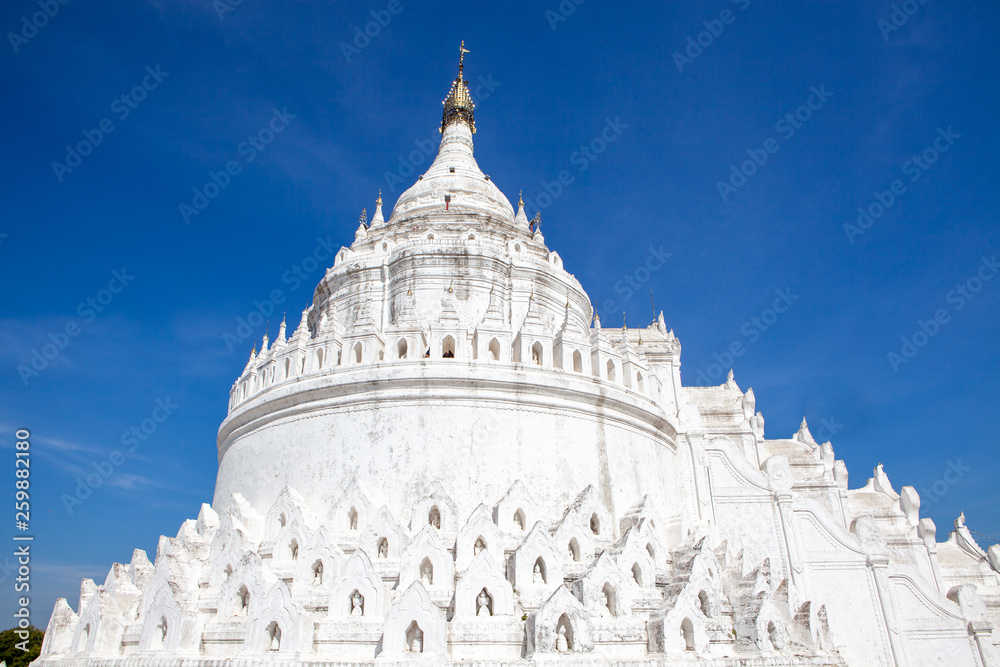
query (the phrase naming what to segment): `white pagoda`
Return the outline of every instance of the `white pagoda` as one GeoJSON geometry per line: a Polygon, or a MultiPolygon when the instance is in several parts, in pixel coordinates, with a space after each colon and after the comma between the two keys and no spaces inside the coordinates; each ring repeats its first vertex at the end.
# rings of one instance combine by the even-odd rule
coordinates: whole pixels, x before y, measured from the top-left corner
{"type": "Polygon", "coordinates": [[[911,486],[895,490],[880,465],[862,488],[849,489],[847,471],[829,443],[816,443],[805,422],[792,437],[767,440],[752,390],[742,391],[731,376],[721,386],[682,386],[679,341],[660,317],[645,328],[602,329],[585,291],[518,205],[516,210],[473,158],[474,108],[459,60],[459,72],[444,103],[440,149],[432,165],[399,199],[385,220],[380,196],[370,224],[360,223],[351,246],[340,249],[291,337],[283,323],[273,343],[266,336],[231,389],[228,414],[218,433],[219,468],[214,498],[173,537],[161,537],[153,563],[138,549],[129,564],[114,564],[103,584],[84,579],[77,609],[58,599],[45,636],[40,665],[447,665],[736,665],[967,666],[1000,665],[1000,548],[981,549],[960,517],[943,543],[911,486]]]}

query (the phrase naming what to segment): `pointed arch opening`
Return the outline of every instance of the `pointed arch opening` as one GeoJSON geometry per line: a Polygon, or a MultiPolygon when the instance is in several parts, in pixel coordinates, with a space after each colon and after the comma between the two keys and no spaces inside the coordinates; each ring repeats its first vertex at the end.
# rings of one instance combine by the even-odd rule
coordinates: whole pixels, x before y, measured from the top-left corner
{"type": "Polygon", "coordinates": [[[406,630],[405,639],[405,651],[415,653],[423,653],[423,642],[424,634],[415,619],[406,630]]]}
{"type": "Polygon", "coordinates": [[[485,587],[484,587],[477,596],[476,603],[477,617],[493,616],[493,598],[485,587]]]}
{"type": "Polygon", "coordinates": [[[577,539],[575,537],[570,540],[568,547],[570,558],[575,562],[580,562],[581,558],[580,547],[577,539]]]}
{"type": "Polygon", "coordinates": [[[574,648],[573,628],[569,618],[566,614],[562,614],[559,618],[556,625],[556,650],[559,652],[572,652],[574,648]]]}
{"type": "Polygon", "coordinates": [[[478,554],[487,548],[486,542],[482,536],[478,536],[476,540],[473,547],[474,556],[478,556],[478,554]]]}
{"type": "Polygon", "coordinates": [[[165,616],[161,616],[161,618],[157,624],[152,636],[152,640],[150,648],[157,649],[162,649],[165,645],[169,627],[165,616]]]}
{"type": "Polygon", "coordinates": [[[406,338],[401,338],[397,343],[396,348],[397,354],[397,358],[402,360],[407,358],[408,350],[408,344],[406,338]]]}
{"type": "Polygon", "coordinates": [[[770,621],[767,627],[768,638],[773,648],[780,651],[783,647],[783,643],[780,637],[776,626],[774,622],[770,621]]]}
{"type": "Polygon", "coordinates": [[[355,344],[353,349],[354,357],[354,362],[359,364],[362,362],[363,354],[363,345],[359,342],[355,344]]]}
{"type": "Polygon", "coordinates": [[[540,584],[547,583],[547,574],[545,562],[542,557],[538,557],[535,562],[533,568],[533,583],[540,584]]]}
{"type": "Polygon", "coordinates": [[[290,376],[290,359],[286,359],[285,361],[284,374],[284,379],[288,379],[290,376]]]}
{"type": "Polygon", "coordinates": [[[323,577],[324,569],[322,559],[317,559],[311,567],[312,577],[312,585],[318,586],[323,584],[323,577]]]}
{"type": "Polygon", "coordinates": [[[88,650],[89,644],[89,638],[91,630],[91,625],[87,623],[80,634],[78,643],[74,650],[80,651],[84,651],[88,650]]]}
{"type": "Polygon", "coordinates": [[[610,381],[616,381],[616,370],[614,362],[611,360],[609,360],[606,365],[607,369],[607,379],[610,381]]]}
{"type": "Polygon", "coordinates": [[[299,545],[296,539],[293,538],[289,543],[288,552],[291,561],[296,561],[299,553],[299,545]]]}
{"type": "Polygon", "coordinates": [[[637,391],[641,392],[645,392],[645,382],[643,374],[641,372],[637,372],[636,379],[636,385],[637,391]]]}
{"type": "Polygon", "coordinates": [[[278,518],[279,528],[281,528],[285,527],[287,520],[286,516],[283,512],[281,513],[280,513],[278,518]]]}
{"type": "Polygon", "coordinates": [[[455,339],[450,335],[445,337],[442,343],[442,358],[450,359],[455,357],[456,347],[455,339]]]}
{"type": "Polygon", "coordinates": [[[428,513],[428,524],[433,527],[437,529],[441,529],[441,513],[436,505],[431,507],[428,513]]]}
{"type": "Polygon", "coordinates": [[[419,569],[421,582],[426,586],[431,586],[434,582],[434,570],[433,565],[428,557],[425,557],[421,563],[419,569]]]}
{"type": "Polygon", "coordinates": [[[638,562],[634,562],[631,570],[632,576],[635,582],[639,586],[644,586],[644,580],[642,570],[638,562]]]}
{"type": "Polygon", "coordinates": [[[266,638],[268,643],[267,650],[272,651],[279,651],[281,642],[282,634],[280,627],[276,621],[272,621],[267,627],[266,634],[266,638]]]}
{"type": "Polygon", "coordinates": [[[245,584],[238,589],[235,601],[234,616],[243,616],[247,615],[250,598],[250,592],[245,584]]]}
{"type": "Polygon", "coordinates": [[[389,546],[387,538],[383,537],[378,540],[377,545],[377,557],[383,559],[388,558],[389,552],[389,546]]]}
{"type": "Polygon", "coordinates": [[[347,514],[348,524],[348,529],[353,531],[358,529],[358,512],[356,507],[352,506],[349,510],[347,514]]]}
{"type": "Polygon", "coordinates": [[[323,369],[324,358],[323,349],[319,349],[316,356],[317,362],[317,369],[323,369]]]}
{"type": "Polygon", "coordinates": [[[581,352],[577,349],[573,354],[573,368],[574,372],[579,373],[583,373],[583,361],[581,352]]]}
{"type": "Polygon", "coordinates": [[[349,597],[351,608],[351,616],[364,616],[364,609],[365,599],[358,589],[355,589],[349,597]]]}
{"type": "Polygon", "coordinates": [[[526,517],[523,509],[519,508],[515,512],[513,518],[513,523],[515,528],[519,531],[524,531],[526,526],[526,517]]]}
{"type": "Polygon", "coordinates": [[[531,348],[531,360],[533,364],[538,365],[543,365],[544,361],[544,357],[543,348],[540,342],[535,342],[531,348]]]}
{"type": "Polygon", "coordinates": [[[493,361],[499,361],[500,353],[500,344],[497,338],[493,338],[490,342],[488,348],[489,355],[489,359],[493,361]]]}
{"type": "Polygon", "coordinates": [[[650,556],[655,562],[656,556],[655,551],[651,543],[647,543],[646,546],[646,550],[647,552],[650,556]]]}
{"type": "Polygon", "coordinates": [[[681,638],[687,651],[695,651],[694,632],[693,625],[690,619],[684,618],[681,624],[680,629],[681,638]]]}
{"type": "Polygon", "coordinates": [[[698,593],[699,606],[703,614],[707,617],[711,617],[709,600],[706,592],[703,590],[698,593]]]}
{"type": "Polygon", "coordinates": [[[600,521],[596,513],[593,513],[590,518],[589,525],[591,530],[594,535],[600,535],[600,521]]]}
{"type": "Polygon", "coordinates": [[[602,610],[602,615],[606,614],[612,616],[617,616],[617,597],[614,588],[609,582],[605,582],[602,591],[604,610],[602,610]]]}

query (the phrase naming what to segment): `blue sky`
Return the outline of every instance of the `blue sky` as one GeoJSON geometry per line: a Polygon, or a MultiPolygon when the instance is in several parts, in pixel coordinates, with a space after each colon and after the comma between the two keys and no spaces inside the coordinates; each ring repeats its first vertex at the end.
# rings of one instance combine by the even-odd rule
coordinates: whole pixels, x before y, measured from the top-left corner
{"type": "MultiPolygon", "coordinates": [[[[477,104],[476,154],[482,168],[514,202],[520,189],[542,212],[546,239],[588,291],[606,326],[645,325],[652,319],[649,292],[682,342],[685,384],[721,383],[732,365],[741,388],[753,387],[770,438],[791,436],[803,416],[847,463],[853,489],[881,462],[895,486],[915,485],[943,540],[962,509],[972,530],[1000,537],[997,395],[1000,282],[991,263],[1000,251],[998,84],[1000,4],[977,2],[907,2],[894,17],[891,2],[569,3],[468,4],[413,2],[236,4],[165,0],[107,5],[70,0],[48,19],[35,1],[13,0],[1,9],[4,150],[0,258],[0,436],[6,465],[13,467],[14,429],[30,428],[32,445],[33,621],[43,628],[57,596],[77,604],[80,577],[104,578],[113,561],[127,562],[136,546],[153,556],[159,534],[172,535],[213,496],[217,435],[230,388],[265,327],[241,332],[239,323],[276,294],[271,336],[285,309],[293,328],[324,268],[306,259],[352,241],[361,208],[371,210],[380,187],[388,208],[429,162],[421,146],[434,137],[462,38],[470,50],[466,70],[477,104]],[[62,500],[95,465],[114,472],[70,514],[62,500]],[[181,214],[214,175],[223,186],[198,214],[181,214]],[[63,343],[35,376],[18,369],[63,343]],[[653,252],[671,255],[652,273],[643,268],[653,252]],[[379,18],[367,44],[353,31],[379,18]]],[[[14,608],[11,576],[0,587],[3,614],[14,608]]]]}

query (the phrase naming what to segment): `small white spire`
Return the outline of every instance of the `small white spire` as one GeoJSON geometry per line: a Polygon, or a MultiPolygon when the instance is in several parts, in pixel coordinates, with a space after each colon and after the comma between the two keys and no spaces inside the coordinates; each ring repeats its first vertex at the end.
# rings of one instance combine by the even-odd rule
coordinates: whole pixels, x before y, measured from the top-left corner
{"type": "Polygon", "coordinates": [[[373,228],[384,224],[384,219],[382,209],[382,204],[381,191],[380,189],[376,203],[376,208],[369,228],[373,228]]]}
{"type": "Polygon", "coordinates": [[[309,307],[306,307],[302,312],[299,323],[293,335],[293,336],[298,336],[301,331],[304,335],[307,331],[308,325],[308,319],[309,307]]]}
{"type": "Polygon", "coordinates": [[[516,223],[523,226],[526,229],[530,226],[524,208],[523,195],[523,191],[519,194],[518,209],[515,219],[516,223]]]}
{"type": "Polygon", "coordinates": [[[286,321],[285,314],[283,314],[283,318],[280,324],[279,329],[278,335],[275,342],[279,341],[284,342],[286,339],[286,321]]]}
{"type": "Polygon", "coordinates": [[[357,231],[356,229],[355,238],[357,240],[361,240],[367,237],[367,214],[366,209],[363,209],[361,214],[359,218],[359,225],[357,231]]]}

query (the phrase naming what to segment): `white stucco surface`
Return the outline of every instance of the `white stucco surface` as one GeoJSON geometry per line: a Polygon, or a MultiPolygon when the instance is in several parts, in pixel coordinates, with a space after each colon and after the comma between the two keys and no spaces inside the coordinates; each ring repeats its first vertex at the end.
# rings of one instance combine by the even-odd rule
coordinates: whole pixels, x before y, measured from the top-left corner
{"type": "Polygon", "coordinates": [[[379,200],[370,225],[363,224],[327,270],[294,332],[263,340],[230,390],[228,414],[218,432],[219,470],[214,498],[173,537],[161,537],[153,563],[138,549],[129,564],[115,564],[103,585],[85,579],[76,608],[61,598],[52,613],[38,665],[405,664],[536,665],[999,665],[1000,547],[982,551],[960,517],[942,542],[912,486],[896,490],[880,466],[864,486],[849,490],[846,468],[829,443],[816,443],[806,423],[787,438],[767,439],[753,390],[742,391],[731,376],[719,387],[685,387],[681,381],[681,346],[662,316],[644,328],[602,329],[584,290],[539,232],[480,169],[473,155],[474,111],[460,74],[445,104],[441,150],[430,168],[400,198],[386,221],[379,200]]]}

